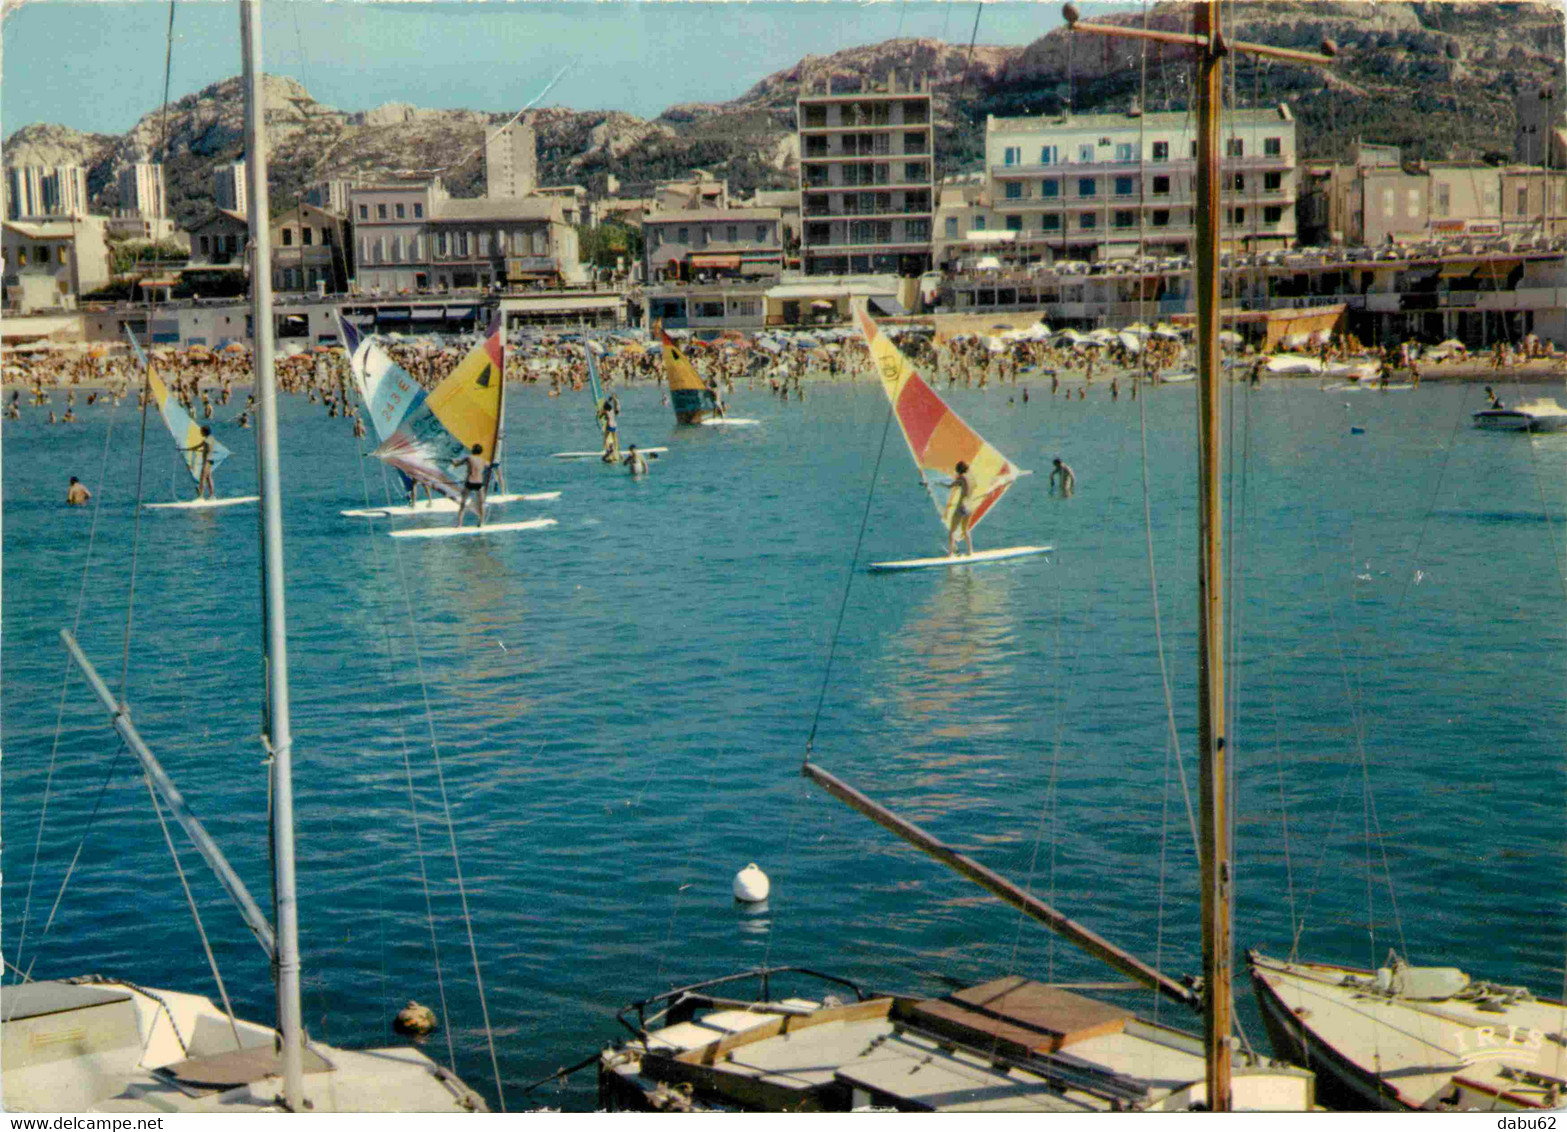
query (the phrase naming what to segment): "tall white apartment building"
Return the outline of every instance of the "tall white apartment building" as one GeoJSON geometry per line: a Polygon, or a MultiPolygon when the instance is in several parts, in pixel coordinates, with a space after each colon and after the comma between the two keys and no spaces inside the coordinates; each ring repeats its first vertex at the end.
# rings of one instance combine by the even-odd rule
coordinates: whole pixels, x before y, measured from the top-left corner
{"type": "Polygon", "coordinates": [[[86,215],[88,211],[88,197],[85,167],[77,166],[47,166],[28,165],[6,167],[6,214],[8,219],[69,215],[86,215]]]}
{"type": "Polygon", "coordinates": [[[894,72],[882,86],[863,82],[858,92],[835,94],[827,87],[802,94],[796,103],[801,175],[801,265],[806,275],[885,274],[916,276],[930,269],[934,192],[934,164],[931,95],[923,75],[903,83],[894,72]]]}
{"type": "Polygon", "coordinates": [[[218,208],[236,213],[242,216],[248,216],[246,178],[246,163],[242,161],[215,168],[213,172],[213,191],[214,203],[218,208]]]}
{"type": "Polygon", "coordinates": [[[117,180],[121,211],[149,219],[159,219],[167,216],[164,172],[161,164],[137,163],[121,168],[117,180]]]}
{"type": "Polygon", "coordinates": [[[485,146],[485,160],[486,196],[491,199],[513,199],[525,197],[533,193],[538,185],[536,130],[522,120],[518,120],[488,139],[485,146]]]}
{"type": "MultiPolygon", "coordinates": [[[[1184,112],[1129,113],[987,119],[986,154],[989,214],[973,217],[975,226],[1017,233],[1015,246],[1026,258],[1096,260],[1133,256],[1189,254],[1196,237],[1196,119],[1184,112]]],[[[1223,118],[1221,160],[1222,244],[1227,250],[1283,248],[1296,244],[1296,123],[1287,106],[1231,111],[1223,118]]],[[[962,239],[957,218],[947,218],[944,239],[962,239]]]]}

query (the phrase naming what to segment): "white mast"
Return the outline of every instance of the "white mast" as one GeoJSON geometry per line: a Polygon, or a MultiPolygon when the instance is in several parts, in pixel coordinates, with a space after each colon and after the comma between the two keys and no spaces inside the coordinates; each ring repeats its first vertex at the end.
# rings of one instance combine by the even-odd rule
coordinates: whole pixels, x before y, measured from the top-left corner
{"type": "Polygon", "coordinates": [[[277,943],[276,961],[277,1023],[281,1033],[285,1107],[296,1112],[302,1109],[303,1050],[292,790],[291,745],[283,568],[281,499],[277,431],[277,392],[274,372],[268,182],[266,165],[264,76],[261,67],[260,0],[241,0],[240,12],[250,229],[253,367],[258,407],[257,447],[263,550],[262,571],[267,691],[265,734],[270,750],[272,774],[272,825],[277,943]]]}

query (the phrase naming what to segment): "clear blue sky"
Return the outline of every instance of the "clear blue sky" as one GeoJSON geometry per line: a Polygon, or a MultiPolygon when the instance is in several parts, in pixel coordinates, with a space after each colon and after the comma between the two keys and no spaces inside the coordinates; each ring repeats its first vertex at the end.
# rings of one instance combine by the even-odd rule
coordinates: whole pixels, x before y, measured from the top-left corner
{"type": "MultiPolygon", "coordinates": [[[[807,54],[822,55],[899,36],[928,36],[966,45],[974,25],[976,4],[908,0],[854,3],[843,0],[737,0],[691,3],[674,0],[489,0],[371,3],[364,0],[272,0],[264,6],[263,43],[266,71],[295,77],[321,102],[345,111],[365,110],[393,100],[430,108],[515,109],[535,98],[561,66],[569,69],[540,105],[622,110],[652,118],[674,102],[727,100],[807,54]]],[[[28,0],[4,19],[0,128],[6,136],[25,125],[46,121],[99,133],[122,133],[161,104],[169,4],[160,0],[28,0]]],[[[176,5],[170,98],[178,98],[240,72],[237,4],[183,0],[176,5]]],[[[1025,45],[1060,24],[1060,4],[1014,0],[983,5],[977,40],[983,44],[1025,45]]],[[[1109,6],[1081,4],[1086,16],[1109,6]]]]}

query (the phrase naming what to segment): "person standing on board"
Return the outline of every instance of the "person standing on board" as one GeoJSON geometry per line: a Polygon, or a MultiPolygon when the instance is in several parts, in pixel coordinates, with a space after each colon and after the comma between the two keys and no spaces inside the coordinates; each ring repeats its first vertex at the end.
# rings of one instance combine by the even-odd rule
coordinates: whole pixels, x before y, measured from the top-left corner
{"type": "Polygon", "coordinates": [[[198,498],[212,498],[215,494],[212,473],[212,458],[213,445],[210,426],[201,426],[201,440],[195,445],[183,451],[198,452],[198,498]]]}
{"type": "Polygon", "coordinates": [[[614,463],[619,457],[618,432],[618,401],[612,397],[608,397],[604,400],[601,410],[601,417],[604,434],[602,461],[606,463],[614,463]]]}
{"type": "Polygon", "coordinates": [[[627,467],[631,477],[638,477],[648,473],[649,467],[645,456],[638,451],[636,445],[629,445],[628,454],[621,462],[627,467]]]}
{"type": "Polygon", "coordinates": [[[1050,491],[1054,494],[1057,477],[1060,477],[1061,494],[1063,498],[1070,498],[1075,492],[1075,475],[1072,469],[1062,461],[1060,457],[1056,457],[1053,462],[1053,468],[1050,475],[1049,483],[1050,491]]]}
{"type": "Polygon", "coordinates": [[[713,409],[717,416],[721,418],[726,417],[726,406],[722,398],[717,378],[709,378],[705,391],[711,401],[713,409]]]}
{"type": "Polygon", "coordinates": [[[69,506],[84,506],[91,498],[91,492],[74,476],[70,476],[66,501],[69,506]]]}
{"type": "Polygon", "coordinates": [[[453,467],[463,467],[466,471],[464,488],[459,501],[456,525],[461,528],[470,497],[475,499],[478,525],[482,528],[485,517],[485,503],[486,485],[489,465],[482,455],[482,445],[475,442],[469,453],[451,462],[453,467]]]}
{"type": "Polygon", "coordinates": [[[972,555],[973,549],[969,528],[970,522],[970,497],[972,490],[972,483],[967,474],[969,465],[960,459],[955,465],[955,477],[947,482],[950,489],[948,503],[951,513],[947,551],[948,558],[954,556],[956,540],[960,534],[967,546],[967,553],[972,555]]]}

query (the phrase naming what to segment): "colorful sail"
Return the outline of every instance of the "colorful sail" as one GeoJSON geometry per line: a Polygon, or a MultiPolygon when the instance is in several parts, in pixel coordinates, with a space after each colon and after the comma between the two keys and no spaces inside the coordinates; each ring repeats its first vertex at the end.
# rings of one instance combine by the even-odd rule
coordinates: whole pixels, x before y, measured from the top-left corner
{"type": "Polygon", "coordinates": [[[591,394],[595,411],[599,411],[604,404],[606,397],[596,362],[594,343],[584,340],[584,348],[586,356],[591,394]]]}
{"type": "Polygon", "coordinates": [[[395,430],[373,453],[410,478],[454,497],[460,494],[463,484],[456,476],[456,463],[478,444],[481,456],[493,462],[501,432],[503,369],[502,319],[497,315],[484,339],[438,387],[427,395],[420,389],[395,430]]]}
{"type": "MultiPolygon", "coordinates": [[[[970,486],[970,532],[1020,475],[1029,474],[1013,467],[1001,453],[981,437],[947,406],[863,309],[855,310],[874,365],[917,467],[924,473],[938,473],[949,478],[955,475],[958,461],[966,462],[970,486]]],[[[936,504],[944,524],[949,524],[957,500],[950,498],[936,504]]]]}
{"type": "Polygon", "coordinates": [[[711,413],[703,407],[708,397],[705,385],[684,353],[669,337],[660,324],[656,329],[662,346],[665,375],[677,424],[698,424],[711,413]]]}
{"type": "Polygon", "coordinates": [[[354,382],[380,439],[384,441],[394,434],[412,409],[425,398],[425,392],[416,379],[394,361],[374,337],[363,334],[338,312],[337,317],[342,339],[350,361],[350,368],[354,382]]]}
{"type": "MultiPolygon", "coordinates": [[[[127,326],[126,335],[135,354],[145,370],[150,394],[174,440],[177,449],[193,479],[200,485],[202,457],[200,449],[203,441],[202,431],[177,398],[173,396],[154,370],[150,360],[127,326]]],[[[210,446],[209,466],[214,471],[232,452],[210,435],[206,438],[210,446]]]]}

